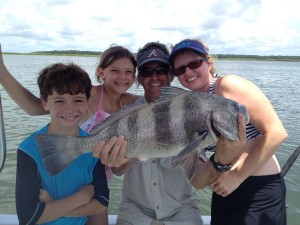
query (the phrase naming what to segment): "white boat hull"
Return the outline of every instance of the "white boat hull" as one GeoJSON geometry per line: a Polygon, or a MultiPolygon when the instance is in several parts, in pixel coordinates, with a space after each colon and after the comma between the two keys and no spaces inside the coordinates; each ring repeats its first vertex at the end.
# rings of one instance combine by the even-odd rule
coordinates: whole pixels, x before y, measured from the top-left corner
{"type": "MultiPolygon", "coordinates": [[[[0,225],[19,225],[19,223],[16,215],[14,214],[0,214],[0,225]]],[[[109,225],[115,225],[117,216],[115,215],[109,215],[109,225]]],[[[203,225],[209,225],[210,223],[210,216],[202,216],[203,221],[204,221],[203,225]]]]}

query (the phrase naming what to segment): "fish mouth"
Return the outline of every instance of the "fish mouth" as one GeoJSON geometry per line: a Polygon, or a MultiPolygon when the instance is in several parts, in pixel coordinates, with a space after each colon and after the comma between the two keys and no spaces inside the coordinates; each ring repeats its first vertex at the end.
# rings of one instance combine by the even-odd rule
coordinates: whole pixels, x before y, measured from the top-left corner
{"type": "Polygon", "coordinates": [[[213,121],[211,118],[207,121],[207,125],[209,129],[208,129],[214,141],[217,142],[219,137],[220,137],[221,133],[216,129],[213,123],[213,121]]]}
{"type": "Polygon", "coordinates": [[[213,133],[214,131],[215,136],[219,138],[221,134],[215,127],[212,120],[211,121],[211,126],[213,133]]]}

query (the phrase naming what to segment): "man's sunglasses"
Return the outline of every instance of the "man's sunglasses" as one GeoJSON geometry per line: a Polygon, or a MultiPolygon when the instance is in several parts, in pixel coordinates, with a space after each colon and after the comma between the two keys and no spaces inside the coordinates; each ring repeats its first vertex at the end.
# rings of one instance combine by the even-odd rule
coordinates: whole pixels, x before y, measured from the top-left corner
{"type": "Polygon", "coordinates": [[[197,59],[190,62],[186,65],[180,67],[173,70],[173,75],[175,76],[179,76],[186,72],[186,67],[188,67],[188,68],[193,70],[198,68],[202,66],[203,61],[207,61],[207,59],[205,58],[201,59],[197,59]]]}
{"type": "Polygon", "coordinates": [[[167,66],[159,66],[154,69],[150,68],[145,68],[140,70],[139,74],[143,77],[148,77],[152,76],[155,71],[157,75],[165,75],[169,73],[169,67],[167,66]]]}

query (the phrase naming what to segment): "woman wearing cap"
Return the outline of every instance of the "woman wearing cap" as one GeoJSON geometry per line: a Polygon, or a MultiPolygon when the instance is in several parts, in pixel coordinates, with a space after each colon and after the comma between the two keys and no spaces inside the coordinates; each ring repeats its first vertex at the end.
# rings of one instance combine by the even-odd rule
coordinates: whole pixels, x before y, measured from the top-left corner
{"type": "Polygon", "coordinates": [[[285,185],[284,181],[280,174],[280,167],[275,156],[275,152],[279,147],[287,138],[287,134],[283,126],[271,104],[267,98],[258,87],[249,81],[241,77],[233,75],[222,77],[216,75],[213,63],[213,59],[208,52],[208,48],[200,41],[193,39],[186,39],[176,44],[172,50],[170,57],[170,62],[173,74],[183,86],[193,91],[208,92],[234,100],[246,106],[250,117],[250,123],[246,125],[247,143],[241,155],[237,157],[230,155],[230,149],[222,156],[215,154],[211,157],[211,164],[215,167],[216,171],[220,171],[219,175],[214,181],[203,179],[203,169],[199,168],[193,178],[192,183],[194,187],[199,188],[209,185],[212,189],[211,224],[216,225],[222,224],[223,225],[242,224],[246,225],[261,224],[286,225],[285,185]]]}

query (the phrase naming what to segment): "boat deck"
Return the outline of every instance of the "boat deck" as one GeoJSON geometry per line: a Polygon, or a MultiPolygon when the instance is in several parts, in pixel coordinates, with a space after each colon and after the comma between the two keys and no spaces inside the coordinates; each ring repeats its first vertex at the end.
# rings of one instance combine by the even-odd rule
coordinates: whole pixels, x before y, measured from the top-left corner
{"type": "MultiPolygon", "coordinates": [[[[0,214],[0,225],[18,225],[19,223],[16,215],[12,214],[0,214]]],[[[115,225],[116,220],[117,216],[115,215],[109,215],[109,225],[115,225]]],[[[203,222],[204,222],[203,225],[209,225],[210,223],[210,216],[202,216],[203,222]]]]}

